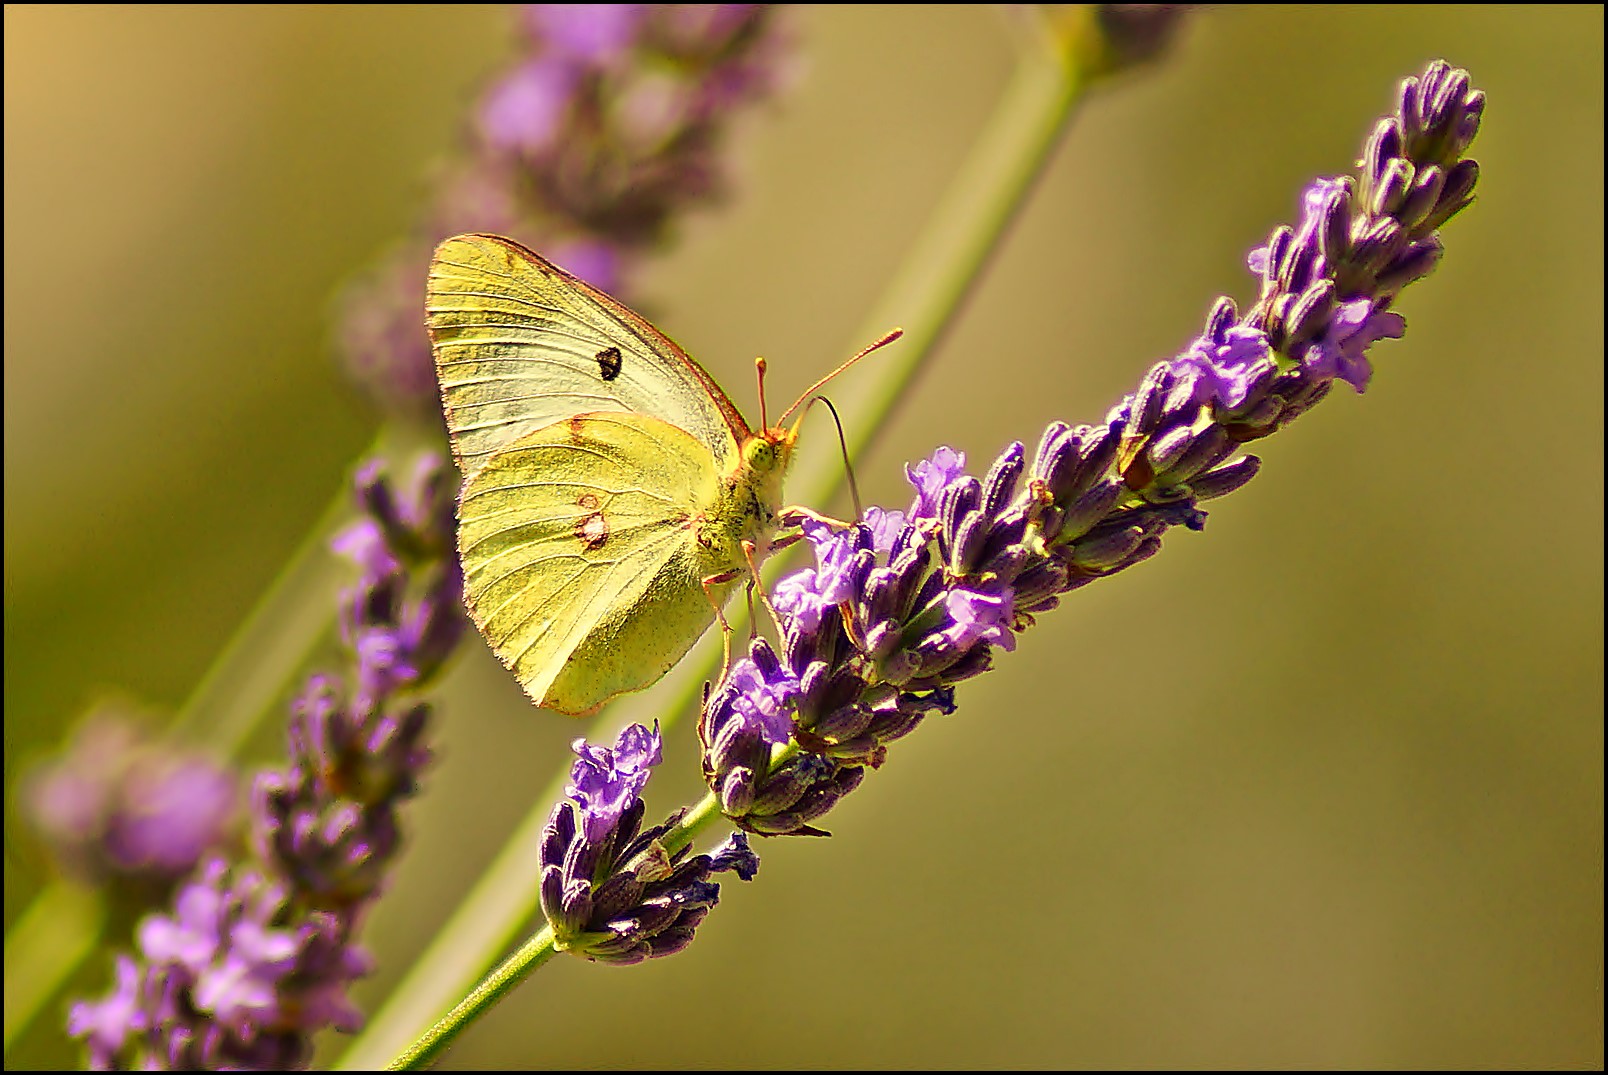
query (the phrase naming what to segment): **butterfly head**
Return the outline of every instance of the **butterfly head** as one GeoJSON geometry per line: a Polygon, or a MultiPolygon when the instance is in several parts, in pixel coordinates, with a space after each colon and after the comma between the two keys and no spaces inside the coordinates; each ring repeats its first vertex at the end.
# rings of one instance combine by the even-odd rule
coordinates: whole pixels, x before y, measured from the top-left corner
{"type": "Polygon", "coordinates": [[[800,422],[795,422],[791,428],[775,427],[764,429],[749,438],[743,446],[743,462],[745,467],[758,474],[781,473],[788,467],[797,440],[800,422]]]}

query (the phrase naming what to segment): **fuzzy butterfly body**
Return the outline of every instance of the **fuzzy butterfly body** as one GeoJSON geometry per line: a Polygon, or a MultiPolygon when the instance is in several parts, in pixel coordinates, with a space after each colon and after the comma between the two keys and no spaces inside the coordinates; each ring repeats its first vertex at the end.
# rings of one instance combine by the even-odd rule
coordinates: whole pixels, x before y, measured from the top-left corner
{"type": "Polygon", "coordinates": [[[457,517],[466,602],[479,631],[537,704],[572,715],[587,716],[617,694],[644,688],[656,681],[689,650],[746,572],[745,541],[762,558],[778,523],[783,477],[798,428],[753,431],[713,379],[665,335],[626,307],[507,238],[470,234],[447,239],[435,251],[428,280],[427,321],[454,456],[464,476],[457,517]]]}

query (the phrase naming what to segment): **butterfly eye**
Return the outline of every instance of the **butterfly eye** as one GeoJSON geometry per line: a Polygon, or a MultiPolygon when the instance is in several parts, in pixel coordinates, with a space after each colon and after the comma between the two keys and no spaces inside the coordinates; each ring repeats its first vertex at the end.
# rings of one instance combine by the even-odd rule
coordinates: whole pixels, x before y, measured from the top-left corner
{"type": "Polygon", "coordinates": [[[771,469],[775,463],[775,446],[762,437],[754,437],[747,442],[744,449],[745,462],[750,467],[757,470],[764,470],[771,469]]]}

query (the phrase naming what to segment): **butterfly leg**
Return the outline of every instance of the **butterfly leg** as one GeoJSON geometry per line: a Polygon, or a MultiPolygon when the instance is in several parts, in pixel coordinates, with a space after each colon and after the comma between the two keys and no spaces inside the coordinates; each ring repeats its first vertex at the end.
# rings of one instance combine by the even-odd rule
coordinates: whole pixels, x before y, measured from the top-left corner
{"type": "Polygon", "coordinates": [[[706,597],[714,611],[722,633],[723,657],[720,679],[724,679],[731,666],[731,640],[733,629],[724,615],[721,604],[714,595],[712,587],[733,580],[742,573],[738,570],[734,569],[701,579],[701,584],[706,597]]]}
{"type": "MultiPolygon", "coordinates": [[[[743,539],[741,545],[750,574],[749,586],[751,595],[757,587],[762,602],[779,630],[781,626],[781,621],[768,595],[760,583],[759,570],[755,558],[757,549],[755,542],[749,539],[743,539]]],[[[774,543],[770,548],[775,548],[774,543]]]]}
{"type": "Polygon", "coordinates": [[[769,550],[772,552],[792,546],[804,538],[801,532],[795,532],[772,540],[769,544],[769,550]]]}
{"type": "Polygon", "coordinates": [[[790,526],[797,525],[803,520],[808,519],[824,524],[835,529],[845,529],[854,524],[850,522],[824,515],[802,506],[794,505],[782,507],[778,514],[779,521],[784,525],[790,526]]]}
{"type": "Polygon", "coordinates": [[[756,588],[756,578],[750,577],[745,587],[745,595],[750,626],[750,642],[758,635],[757,620],[755,616],[755,607],[754,596],[756,588]]]}

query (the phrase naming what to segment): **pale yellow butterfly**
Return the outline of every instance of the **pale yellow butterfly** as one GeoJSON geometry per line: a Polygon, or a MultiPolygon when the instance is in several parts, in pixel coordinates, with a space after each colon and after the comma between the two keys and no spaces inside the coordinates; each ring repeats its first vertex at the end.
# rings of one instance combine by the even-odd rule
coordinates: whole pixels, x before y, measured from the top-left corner
{"type": "MultiPolygon", "coordinates": [[[[768,551],[780,522],[782,479],[797,439],[798,423],[753,431],[710,375],[641,316],[510,239],[471,233],[447,239],[436,248],[428,279],[427,320],[454,456],[464,476],[458,516],[466,602],[479,631],[537,704],[571,715],[588,716],[614,696],[656,683],[706,630],[737,584],[768,551]]],[[[868,352],[897,337],[895,331],[823,378],[782,415],[782,422],[819,386],[868,352]]]]}

